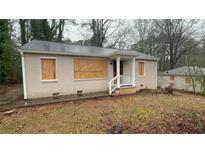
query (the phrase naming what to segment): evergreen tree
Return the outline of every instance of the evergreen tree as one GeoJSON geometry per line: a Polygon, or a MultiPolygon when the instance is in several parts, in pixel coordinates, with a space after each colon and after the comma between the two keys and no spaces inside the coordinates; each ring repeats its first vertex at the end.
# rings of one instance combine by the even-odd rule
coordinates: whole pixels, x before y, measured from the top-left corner
{"type": "Polygon", "coordinates": [[[49,41],[54,41],[57,39],[55,38],[57,34],[57,22],[54,20],[52,20],[51,25],[49,23],[47,19],[42,19],[44,20],[38,19],[33,19],[35,20],[31,20],[31,31],[32,39],[44,40],[49,41]]]}
{"type": "Polygon", "coordinates": [[[9,26],[9,21],[7,20],[0,20],[0,84],[6,84],[13,80],[16,80],[15,67],[15,58],[13,52],[14,54],[14,47],[12,42],[10,38],[9,26]]]}
{"type": "Polygon", "coordinates": [[[21,34],[20,37],[22,46],[23,45],[25,44],[29,41],[30,37],[30,20],[26,19],[19,19],[20,30],[21,34]]]}

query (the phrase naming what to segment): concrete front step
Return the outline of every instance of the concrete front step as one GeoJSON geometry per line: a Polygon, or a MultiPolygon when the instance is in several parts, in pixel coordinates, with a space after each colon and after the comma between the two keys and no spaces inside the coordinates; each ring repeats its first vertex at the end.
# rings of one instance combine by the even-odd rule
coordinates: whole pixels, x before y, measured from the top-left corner
{"type": "Polygon", "coordinates": [[[122,87],[124,88],[117,89],[111,94],[114,96],[122,95],[133,94],[137,92],[137,88],[135,87],[122,87]]]}

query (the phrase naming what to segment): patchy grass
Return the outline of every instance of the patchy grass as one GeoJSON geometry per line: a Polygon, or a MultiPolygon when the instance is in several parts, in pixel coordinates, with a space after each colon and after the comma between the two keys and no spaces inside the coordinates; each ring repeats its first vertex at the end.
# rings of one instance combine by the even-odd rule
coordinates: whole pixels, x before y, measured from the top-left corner
{"type": "Polygon", "coordinates": [[[113,129],[119,128],[121,133],[205,133],[205,97],[199,96],[195,96],[191,94],[181,93],[178,92],[174,95],[169,95],[144,92],[136,95],[124,96],[82,100],[56,104],[23,108],[19,109],[13,114],[9,116],[5,116],[0,112],[0,133],[113,133],[113,129]]]}

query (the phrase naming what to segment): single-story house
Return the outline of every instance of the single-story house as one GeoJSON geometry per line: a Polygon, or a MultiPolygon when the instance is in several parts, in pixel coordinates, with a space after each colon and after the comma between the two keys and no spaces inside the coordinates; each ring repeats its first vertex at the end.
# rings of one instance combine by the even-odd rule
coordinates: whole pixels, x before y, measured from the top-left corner
{"type": "Polygon", "coordinates": [[[197,92],[201,92],[203,87],[202,88],[203,75],[205,78],[205,68],[198,67],[184,66],[182,67],[180,67],[166,71],[162,72],[159,72],[158,79],[158,86],[162,88],[168,87],[171,83],[173,85],[173,89],[175,89],[187,91],[193,91],[193,82],[194,80],[195,90],[197,92]]]}
{"type": "Polygon", "coordinates": [[[131,50],[123,50],[117,49],[88,46],[76,45],[36,40],[33,40],[17,49],[21,53],[22,63],[24,99],[48,97],[55,95],[61,95],[82,94],[98,92],[108,92],[110,95],[121,88],[134,88],[136,90],[145,88],[150,89],[157,89],[157,59],[154,57],[131,50]]]}

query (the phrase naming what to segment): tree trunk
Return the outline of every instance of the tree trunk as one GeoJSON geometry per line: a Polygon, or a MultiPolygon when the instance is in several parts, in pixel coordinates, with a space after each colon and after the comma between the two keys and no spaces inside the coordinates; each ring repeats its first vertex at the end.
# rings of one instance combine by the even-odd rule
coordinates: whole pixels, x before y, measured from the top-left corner
{"type": "Polygon", "coordinates": [[[26,19],[21,19],[19,20],[21,35],[21,43],[23,46],[26,42],[27,44],[26,33],[26,29],[25,22],[26,24],[26,19]]]}

